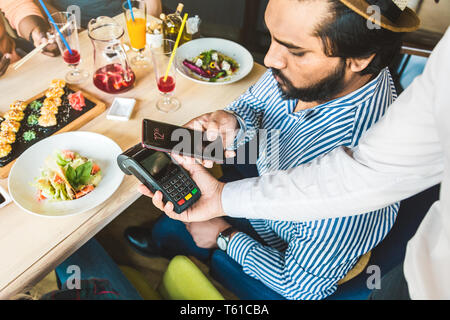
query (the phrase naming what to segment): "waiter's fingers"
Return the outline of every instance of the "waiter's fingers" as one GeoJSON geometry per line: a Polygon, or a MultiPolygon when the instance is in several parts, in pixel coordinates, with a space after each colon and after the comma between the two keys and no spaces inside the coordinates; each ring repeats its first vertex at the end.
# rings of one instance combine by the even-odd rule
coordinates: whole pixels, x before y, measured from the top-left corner
{"type": "Polygon", "coordinates": [[[154,194],[144,185],[142,184],[138,186],[138,191],[144,195],[149,197],[152,198],[153,198],[154,194]]]}
{"type": "Polygon", "coordinates": [[[157,191],[152,199],[153,204],[159,209],[159,210],[164,211],[164,206],[165,208],[163,201],[163,196],[162,192],[158,191],[157,191]]]}

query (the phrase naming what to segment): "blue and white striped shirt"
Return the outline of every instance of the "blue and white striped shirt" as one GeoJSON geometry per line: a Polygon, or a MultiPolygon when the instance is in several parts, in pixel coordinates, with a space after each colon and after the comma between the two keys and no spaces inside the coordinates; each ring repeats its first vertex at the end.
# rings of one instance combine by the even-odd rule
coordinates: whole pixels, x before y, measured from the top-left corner
{"type": "MultiPolygon", "coordinates": [[[[240,231],[233,237],[226,252],[242,266],[245,273],[259,280],[288,299],[322,299],[334,293],[337,287],[337,283],[355,264],[360,256],[369,251],[383,239],[394,224],[399,207],[398,202],[388,207],[364,214],[342,218],[318,220],[309,222],[294,222],[251,219],[251,224],[268,245],[263,245],[240,231]]],[[[294,112],[298,99],[284,99],[275,79],[269,69],[260,80],[226,108],[237,115],[242,128],[238,137],[241,144],[249,140],[262,129],[271,130],[261,141],[257,165],[260,175],[267,174],[279,169],[284,170],[301,165],[340,146],[355,147],[363,133],[379,120],[396,97],[396,91],[387,67],[374,79],[359,89],[345,96],[328,102],[310,109],[294,112]]]]}

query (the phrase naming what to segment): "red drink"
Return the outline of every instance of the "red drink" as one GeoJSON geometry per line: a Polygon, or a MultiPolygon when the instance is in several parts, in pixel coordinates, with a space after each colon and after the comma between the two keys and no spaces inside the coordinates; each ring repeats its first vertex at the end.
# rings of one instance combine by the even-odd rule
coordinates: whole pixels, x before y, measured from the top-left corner
{"type": "Polygon", "coordinates": [[[76,50],[72,49],[72,54],[70,54],[69,50],[65,50],[63,57],[64,61],[68,64],[75,65],[73,64],[78,64],[80,61],[80,53],[76,50]]]}
{"type": "Polygon", "coordinates": [[[167,93],[172,92],[175,88],[175,80],[173,77],[169,76],[168,76],[166,80],[167,81],[164,81],[164,77],[160,77],[157,85],[160,92],[167,93]]]}
{"type": "Polygon", "coordinates": [[[130,89],[133,85],[135,81],[135,75],[133,71],[129,68],[127,71],[128,75],[128,79],[126,81],[125,72],[121,65],[116,63],[107,65],[97,70],[94,75],[93,80],[95,86],[101,90],[110,93],[118,93],[123,92],[130,89]]]}

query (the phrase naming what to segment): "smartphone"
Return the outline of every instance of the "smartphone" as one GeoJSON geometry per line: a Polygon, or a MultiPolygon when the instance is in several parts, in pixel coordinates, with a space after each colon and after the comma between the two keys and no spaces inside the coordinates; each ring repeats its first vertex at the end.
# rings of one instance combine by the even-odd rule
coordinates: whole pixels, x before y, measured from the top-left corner
{"type": "Polygon", "coordinates": [[[207,141],[205,132],[190,129],[166,123],[145,119],[144,118],[142,126],[142,145],[147,148],[159,151],[168,152],[174,152],[182,155],[205,160],[211,160],[217,163],[223,163],[225,158],[222,140],[220,136],[215,141],[207,141]]]}

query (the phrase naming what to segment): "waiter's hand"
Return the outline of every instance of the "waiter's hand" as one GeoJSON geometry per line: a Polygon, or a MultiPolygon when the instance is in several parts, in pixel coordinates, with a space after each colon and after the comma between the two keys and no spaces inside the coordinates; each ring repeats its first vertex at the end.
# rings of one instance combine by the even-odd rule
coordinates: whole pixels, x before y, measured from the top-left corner
{"type": "Polygon", "coordinates": [[[196,163],[195,159],[172,154],[172,157],[182,166],[186,169],[192,178],[200,189],[202,193],[201,197],[189,208],[180,214],[173,211],[174,207],[172,203],[168,202],[164,205],[162,200],[163,196],[159,190],[154,194],[143,185],[140,185],[138,189],[141,193],[152,198],[153,204],[159,209],[165,212],[167,216],[175,220],[179,220],[185,222],[190,222],[205,221],[217,217],[224,216],[225,214],[222,207],[221,197],[223,188],[225,184],[216,179],[201,165],[196,163]]]}
{"type": "MultiPolygon", "coordinates": [[[[193,119],[184,125],[186,127],[195,130],[202,131],[206,131],[207,140],[212,141],[216,140],[218,136],[221,136],[224,148],[229,147],[233,143],[239,128],[239,124],[235,116],[231,113],[226,111],[220,110],[214,112],[205,114],[193,119]]],[[[213,161],[209,160],[203,160],[202,163],[205,167],[211,168],[213,165],[213,161]]],[[[225,157],[230,158],[236,155],[234,151],[229,150],[225,150],[225,157]]]]}

